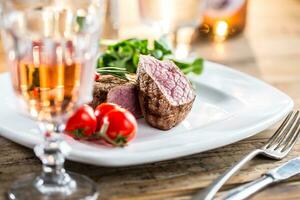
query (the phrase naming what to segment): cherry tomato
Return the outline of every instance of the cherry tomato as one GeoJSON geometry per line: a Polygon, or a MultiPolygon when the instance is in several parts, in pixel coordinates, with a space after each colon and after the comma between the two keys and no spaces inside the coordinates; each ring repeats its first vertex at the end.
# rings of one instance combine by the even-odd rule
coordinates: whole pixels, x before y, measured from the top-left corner
{"type": "Polygon", "coordinates": [[[70,117],[66,124],[66,126],[65,131],[71,136],[77,139],[89,137],[95,133],[97,126],[97,120],[93,110],[92,107],[91,107],[87,105],[83,105],[70,117]]]}
{"type": "Polygon", "coordinates": [[[96,131],[99,131],[102,126],[103,122],[103,117],[109,112],[115,109],[119,109],[120,107],[118,105],[111,103],[103,103],[99,105],[98,105],[95,110],[95,115],[97,119],[97,126],[96,131]]]}
{"type": "Polygon", "coordinates": [[[95,74],[94,81],[98,81],[100,78],[100,74],[97,72],[95,72],[95,74]]]}
{"type": "Polygon", "coordinates": [[[135,137],[137,129],[137,123],[135,117],[128,111],[124,109],[114,109],[106,114],[103,118],[103,126],[101,127],[100,134],[105,141],[110,144],[114,146],[123,146],[127,144],[129,142],[135,137]]]}

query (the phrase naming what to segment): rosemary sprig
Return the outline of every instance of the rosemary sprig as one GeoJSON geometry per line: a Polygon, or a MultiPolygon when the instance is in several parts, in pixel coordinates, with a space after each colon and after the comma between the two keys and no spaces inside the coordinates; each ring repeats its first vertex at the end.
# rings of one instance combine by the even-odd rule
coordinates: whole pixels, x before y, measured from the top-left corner
{"type": "Polygon", "coordinates": [[[129,80],[127,76],[128,72],[129,73],[125,68],[113,67],[99,67],[101,68],[97,68],[97,72],[103,75],[108,75],[108,74],[125,80],[129,80]]]}

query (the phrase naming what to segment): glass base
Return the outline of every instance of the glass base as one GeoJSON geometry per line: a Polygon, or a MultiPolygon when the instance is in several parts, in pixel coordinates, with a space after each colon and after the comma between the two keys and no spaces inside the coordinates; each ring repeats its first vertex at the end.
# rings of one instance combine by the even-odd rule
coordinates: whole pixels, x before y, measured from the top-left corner
{"type": "Polygon", "coordinates": [[[54,184],[45,181],[41,178],[35,174],[30,174],[16,181],[13,185],[8,193],[8,198],[12,200],[57,200],[63,200],[86,199],[90,200],[97,199],[98,195],[99,195],[98,190],[96,183],[87,177],[79,174],[69,172],[71,173],[66,174],[68,181],[67,181],[60,185],[54,184]]]}

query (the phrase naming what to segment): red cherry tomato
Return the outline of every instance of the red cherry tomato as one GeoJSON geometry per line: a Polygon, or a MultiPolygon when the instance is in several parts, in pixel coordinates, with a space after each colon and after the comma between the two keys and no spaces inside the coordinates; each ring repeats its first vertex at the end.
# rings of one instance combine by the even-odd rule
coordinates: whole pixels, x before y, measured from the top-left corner
{"type": "Polygon", "coordinates": [[[103,122],[103,117],[109,112],[115,109],[119,109],[121,108],[117,105],[112,103],[103,103],[99,105],[98,105],[95,110],[95,115],[97,119],[97,126],[96,131],[99,131],[102,126],[103,122]]]}
{"type": "Polygon", "coordinates": [[[94,134],[96,130],[97,126],[97,120],[93,110],[90,106],[86,105],[83,105],[70,117],[66,124],[66,126],[65,131],[71,136],[77,139],[84,138],[86,138],[94,134]]]}
{"type": "Polygon", "coordinates": [[[94,81],[98,81],[100,78],[100,74],[97,72],[95,72],[95,74],[94,81]]]}
{"type": "Polygon", "coordinates": [[[129,142],[135,137],[137,130],[137,123],[135,117],[128,111],[124,109],[114,109],[106,114],[103,118],[103,126],[101,127],[100,134],[105,141],[110,144],[114,146],[123,146],[127,144],[129,142]]]}

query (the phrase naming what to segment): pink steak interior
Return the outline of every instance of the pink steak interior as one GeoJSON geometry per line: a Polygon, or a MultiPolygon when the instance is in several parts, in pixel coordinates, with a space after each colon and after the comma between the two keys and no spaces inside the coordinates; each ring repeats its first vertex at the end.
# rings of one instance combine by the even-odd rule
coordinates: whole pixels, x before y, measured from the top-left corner
{"type": "Polygon", "coordinates": [[[140,66],[138,67],[143,67],[145,71],[155,82],[160,90],[168,100],[171,104],[175,106],[184,104],[192,101],[195,95],[188,80],[178,67],[171,61],[165,60],[167,61],[160,61],[150,56],[140,56],[140,66]]]}

